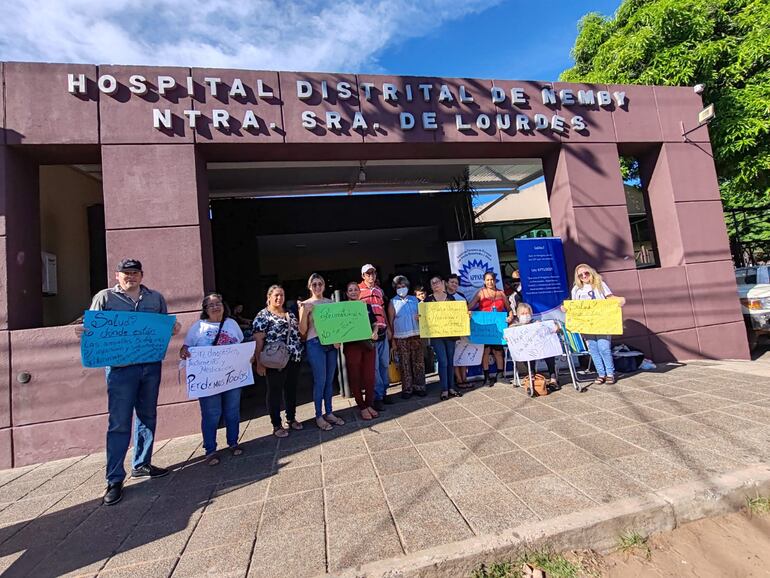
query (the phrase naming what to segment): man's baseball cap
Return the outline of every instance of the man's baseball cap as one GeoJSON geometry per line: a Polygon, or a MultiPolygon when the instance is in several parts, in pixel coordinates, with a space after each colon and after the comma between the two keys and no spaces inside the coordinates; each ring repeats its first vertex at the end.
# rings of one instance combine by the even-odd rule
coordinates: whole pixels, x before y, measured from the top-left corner
{"type": "Polygon", "coordinates": [[[142,265],[140,261],[135,259],[123,259],[118,263],[116,271],[121,272],[135,271],[142,272],[142,265]]]}
{"type": "Polygon", "coordinates": [[[367,272],[371,270],[375,270],[376,272],[376,267],[373,266],[375,265],[369,264],[365,264],[361,269],[361,273],[362,275],[367,272]]]}

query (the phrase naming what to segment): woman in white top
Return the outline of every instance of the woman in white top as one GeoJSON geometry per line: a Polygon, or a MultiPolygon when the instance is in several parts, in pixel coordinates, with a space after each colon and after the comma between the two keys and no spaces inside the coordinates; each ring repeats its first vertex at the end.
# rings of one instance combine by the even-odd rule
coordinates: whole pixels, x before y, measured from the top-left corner
{"type": "MultiPolygon", "coordinates": [[[[224,416],[227,444],[233,455],[242,455],[243,449],[238,445],[240,418],[240,406],[241,388],[235,388],[221,393],[199,398],[203,444],[208,465],[214,466],[221,462],[217,453],[217,430],[220,420],[224,416]]],[[[181,360],[190,357],[189,347],[198,346],[211,346],[236,344],[243,341],[243,333],[235,320],[229,317],[229,309],[219,293],[212,293],[205,296],[202,302],[202,309],[199,320],[194,323],[187,332],[180,354],[181,360]]]]}
{"type": "MultiPolygon", "coordinates": [[[[586,264],[580,264],[575,269],[574,283],[571,293],[572,300],[601,299],[617,299],[622,307],[625,303],[625,298],[614,295],[595,269],[586,264]]],[[[610,384],[615,384],[615,371],[611,348],[611,337],[607,335],[587,335],[582,335],[586,343],[598,375],[594,383],[599,384],[605,383],[610,384]]]]}
{"type": "Polygon", "coordinates": [[[320,304],[332,303],[331,299],[324,297],[325,284],[324,277],[314,272],[308,279],[309,299],[299,302],[299,331],[306,341],[306,351],[313,375],[313,395],[315,407],[315,417],[317,426],[323,430],[331,430],[334,425],[343,426],[345,421],[334,415],[332,409],[333,383],[337,367],[337,351],[340,344],[330,345],[324,345],[320,343],[313,319],[313,307],[320,304]]]}

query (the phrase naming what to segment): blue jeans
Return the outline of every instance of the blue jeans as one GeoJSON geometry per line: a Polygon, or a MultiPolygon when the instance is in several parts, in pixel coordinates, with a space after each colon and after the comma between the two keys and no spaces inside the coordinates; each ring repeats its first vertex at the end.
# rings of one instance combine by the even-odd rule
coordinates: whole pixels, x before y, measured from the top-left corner
{"type": "Polygon", "coordinates": [[[455,339],[439,338],[430,339],[430,343],[434,350],[438,363],[438,372],[442,391],[447,391],[454,388],[454,378],[453,363],[456,343],[455,339]]]}
{"type": "Polygon", "coordinates": [[[319,418],[332,412],[333,382],[337,366],[337,349],[331,346],[323,346],[318,337],[306,341],[306,350],[313,376],[313,396],[315,408],[315,417],[319,418]],[[322,406],[326,408],[324,413],[322,410],[322,406]]]}
{"type": "Polygon", "coordinates": [[[134,468],[150,464],[152,454],[157,417],[157,404],[161,374],[161,362],[156,362],[117,367],[106,367],[109,418],[106,445],[107,461],[106,476],[108,483],[122,482],[126,475],[123,463],[131,440],[132,418],[135,414],[133,438],[134,452],[132,466],[134,468]]]}
{"type": "Polygon", "coordinates": [[[383,339],[376,342],[375,375],[375,400],[383,400],[386,396],[389,383],[389,375],[390,353],[388,339],[383,339]]]}
{"type": "Polygon", "coordinates": [[[611,337],[606,335],[594,335],[592,336],[584,336],[590,354],[593,362],[600,377],[610,376],[614,376],[615,371],[611,348],[611,337]]]}
{"type": "Polygon", "coordinates": [[[225,423],[227,443],[228,447],[234,447],[238,443],[240,420],[240,406],[241,388],[237,388],[213,395],[199,398],[201,413],[201,428],[203,439],[203,445],[206,455],[214,453],[217,448],[217,431],[222,415],[225,423]]]}

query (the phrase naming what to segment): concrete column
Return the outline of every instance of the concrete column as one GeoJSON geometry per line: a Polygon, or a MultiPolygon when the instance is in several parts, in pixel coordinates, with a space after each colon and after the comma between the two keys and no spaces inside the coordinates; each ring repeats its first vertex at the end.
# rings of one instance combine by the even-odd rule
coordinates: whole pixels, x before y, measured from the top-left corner
{"type": "Polygon", "coordinates": [[[160,291],[166,296],[171,313],[198,311],[203,292],[214,289],[213,262],[210,225],[208,217],[208,192],[204,164],[191,144],[174,145],[106,145],[102,147],[106,239],[108,260],[109,283],[114,284],[113,272],[117,262],[126,256],[142,260],[145,273],[144,284],[160,291]]]}
{"type": "Polygon", "coordinates": [[[618,153],[616,144],[591,143],[587,144],[562,144],[559,150],[544,160],[544,171],[548,190],[553,232],[563,240],[569,281],[571,285],[573,268],[584,261],[598,269],[614,293],[627,297],[628,304],[624,310],[624,341],[648,353],[650,349],[647,328],[634,256],[632,239],[618,153]]]}
{"type": "Polygon", "coordinates": [[[38,165],[18,152],[5,145],[0,145],[0,468],[12,467],[11,405],[10,330],[39,326],[42,322],[42,307],[38,165]]]}
{"type": "Polygon", "coordinates": [[[745,335],[711,147],[708,143],[668,142],[639,159],[642,182],[646,184],[661,266],[658,270],[640,271],[644,293],[645,308],[653,330],[657,333],[653,342],[653,353],[662,359],[721,358],[747,359],[749,354],[745,335]]]}

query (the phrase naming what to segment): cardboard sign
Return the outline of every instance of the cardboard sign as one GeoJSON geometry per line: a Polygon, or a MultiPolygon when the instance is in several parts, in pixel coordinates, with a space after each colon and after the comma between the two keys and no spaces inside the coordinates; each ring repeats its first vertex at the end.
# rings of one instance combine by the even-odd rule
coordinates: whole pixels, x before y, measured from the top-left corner
{"type": "Polygon", "coordinates": [[[566,326],[568,331],[594,335],[619,335],[623,333],[622,313],[619,301],[615,299],[599,299],[595,300],[568,300],[563,303],[566,309],[566,326]]]}
{"type": "Polygon", "coordinates": [[[371,339],[373,332],[365,303],[361,301],[343,301],[345,302],[319,304],[314,306],[312,310],[313,321],[321,344],[326,345],[371,339]]]}
{"type": "Polygon", "coordinates": [[[424,338],[457,337],[470,335],[470,318],[468,314],[467,303],[463,301],[447,301],[443,302],[420,302],[419,307],[419,316],[420,336],[424,338]]]}
{"type": "Polygon", "coordinates": [[[477,344],[500,345],[505,345],[505,340],[503,334],[504,330],[508,327],[506,312],[489,312],[473,311],[470,324],[471,330],[469,341],[477,344]]]}
{"type": "Polygon", "coordinates": [[[556,331],[555,321],[550,321],[536,322],[507,328],[504,333],[511,356],[514,361],[532,361],[557,356],[562,354],[561,342],[556,331]]]}
{"type": "Polygon", "coordinates": [[[483,359],[484,344],[471,343],[468,339],[463,338],[457,342],[454,355],[453,366],[462,367],[476,366],[481,364],[483,359]]]}
{"type": "Polygon", "coordinates": [[[254,383],[251,360],[255,350],[255,342],[250,342],[231,345],[189,347],[190,356],[186,361],[186,379],[188,398],[193,399],[215,395],[229,390],[246,386],[254,383]]]}
{"type": "Polygon", "coordinates": [[[98,311],[86,310],[84,316],[84,332],[81,339],[81,359],[84,367],[122,366],[162,361],[166,353],[176,319],[174,315],[152,313],[116,311],[98,311]]]}

